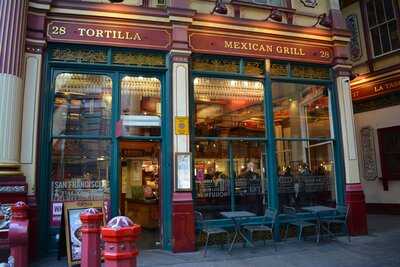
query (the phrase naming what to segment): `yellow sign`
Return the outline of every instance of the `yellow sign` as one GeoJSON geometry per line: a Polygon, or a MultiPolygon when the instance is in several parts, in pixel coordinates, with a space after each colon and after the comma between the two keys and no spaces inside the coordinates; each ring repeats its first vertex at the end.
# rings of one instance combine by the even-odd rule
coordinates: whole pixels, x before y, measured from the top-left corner
{"type": "Polygon", "coordinates": [[[179,116],[175,117],[175,134],[178,135],[189,135],[189,121],[188,117],[183,116],[177,117],[179,116]]]}

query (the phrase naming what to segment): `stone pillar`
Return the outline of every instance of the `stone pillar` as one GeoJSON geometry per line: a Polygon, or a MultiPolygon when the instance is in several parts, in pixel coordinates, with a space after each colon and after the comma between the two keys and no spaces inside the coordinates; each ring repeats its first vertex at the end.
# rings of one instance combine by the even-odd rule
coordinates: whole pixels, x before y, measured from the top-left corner
{"type": "MultiPolygon", "coordinates": [[[[41,194],[38,192],[36,171],[44,164],[37,160],[38,156],[40,128],[39,121],[41,121],[40,111],[43,106],[40,102],[41,81],[42,75],[43,55],[46,44],[46,17],[47,13],[50,9],[51,0],[31,0],[27,16],[27,27],[25,48],[24,77],[25,82],[23,99],[20,158],[21,170],[25,177],[27,188],[27,202],[30,208],[29,216],[30,220],[30,259],[34,258],[38,256],[39,248],[36,244],[47,242],[47,234],[42,233],[38,233],[39,226],[38,203],[36,196],[41,194]]],[[[48,218],[43,219],[43,224],[47,223],[48,218]]],[[[40,201],[48,201],[48,199],[42,200],[40,201]]]]}
{"type": "Polygon", "coordinates": [[[19,170],[20,158],[20,145],[21,131],[22,111],[23,89],[23,83],[22,74],[25,45],[25,37],[27,2],[26,0],[2,0],[0,3],[0,66],[0,176],[5,176],[10,177],[23,175],[19,170]]]}
{"type": "MultiPolygon", "coordinates": [[[[188,44],[188,26],[192,21],[193,11],[188,10],[188,1],[175,0],[171,2],[171,7],[168,11],[170,18],[173,23],[172,30],[172,36],[173,40],[170,55],[170,63],[172,87],[173,133],[173,139],[174,170],[173,175],[174,177],[177,171],[175,168],[175,157],[176,153],[185,153],[190,152],[190,145],[189,132],[182,134],[178,134],[176,130],[180,126],[176,124],[176,118],[179,117],[186,119],[187,125],[189,127],[189,69],[189,57],[191,53],[188,44]]],[[[193,200],[191,191],[182,192],[174,190],[172,198],[172,248],[173,252],[187,252],[195,250],[195,224],[193,200]]]]}
{"type": "Polygon", "coordinates": [[[350,71],[351,66],[344,70],[342,65],[341,67],[336,68],[337,77],[336,81],[339,107],[341,120],[340,121],[343,146],[343,153],[345,169],[346,187],[345,197],[346,203],[350,206],[349,223],[349,230],[352,235],[356,235],[367,234],[368,230],[367,227],[366,208],[364,195],[360,181],[360,175],[357,155],[356,138],[352,100],[350,88],[349,69],[350,71]]]}

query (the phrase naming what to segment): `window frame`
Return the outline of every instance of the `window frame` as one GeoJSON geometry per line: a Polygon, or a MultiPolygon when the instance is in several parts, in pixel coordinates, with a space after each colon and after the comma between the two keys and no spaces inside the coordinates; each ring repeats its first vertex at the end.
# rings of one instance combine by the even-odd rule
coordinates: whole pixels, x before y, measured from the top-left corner
{"type": "MultiPolygon", "coordinates": [[[[238,73],[229,73],[198,71],[193,70],[190,64],[190,108],[191,114],[194,114],[195,103],[194,92],[194,79],[198,77],[208,77],[228,79],[262,79],[264,89],[265,137],[258,139],[264,142],[266,158],[265,160],[266,174],[265,180],[267,184],[266,190],[266,206],[274,209],[278,209],[280,205],[279,200],[278,177],[276,159],[276,143],[274,121],[274,114],[272,100],[272,82],[279,82],[322,85],[326,87],[329,92],[329,100],[331,105],[332,135],[330,138],[311,138],[307,140],[331,142],[334,162],[336,205],[344,205],[345,179],[342,142],[339,109],[337,89],[334,77],[334,72],[329,65],[314,64],[306,63],[274,60],[264,59],[266,65],[268,61],[272,64],[277,63],[287,64],[287,75],[283,76],[272,76],[266,71],[263,76],[259,76],[243,75],[243,70],[238,73]],[[292,65],[310,66],[327,68],[329,73],[327,78],[312,78],[292,77],[292,65]]],[[[227,137],[196,137],[193,130],[190,132],[191,147],[191,151],[194,152],[194,146],[197,140],[223,140],[231,142],[237,140],[255,141],[255,138],[227,137]]],[[[232,226],[231,220],[227,219],[213,219],[207,221],[207,225],[214,226],[232,226]]],[[[285,140],[300,141],[304,140],[304,138],[285,138],[285,140]]],[[[263,217],[254,217],[249,220],[255,222],[261,221],[263,217]]],[[[195,127],[194,120],[191,115],[190,125],[192,130],[195,127]]],[[[280,220],[284,221],[291,220],[280,214],[280,220]]],[[[193,153],[193,160],[192,164],[194,164],[195,153],[193,153]]],[[[193,200],[197,196],[193,192],[193,200]]],[[[242,60],[247,58],[241,58],[242,60]]]]}
{"type": "Polygon", "coordinates": [[[375,4],[377,0],[367,0],[364,3],[365,16],[366,20],[364,24],[367,31],[368,41],[371,47],[370,51],[372,58],[378,58],[400,51],[400,47],[396,49],[392,49],[392,44],[390,39],[390,35],[388,23],[395,21],[398,36],[400,41],[400,23],[399,8],[397,0],[392,0],[393,11],[394,15],[392,19],[388,20],[387,21],[384,3],[382,0],[384,15],[385,15],[385,21],[381,23],[377,22],[374,26],[370,26],[370,19],[368,15],[368,2],[373,2],[374,7],[373,11],[377,21],[376,5],[375,4]],[[381,33],[379,28],[384,25],[385,25],[388,32],[389,38],[390,51],[386,52],[383,52],[382,40],[381,33]],[[375,54],[375,49],[371,31],[374,29],[378,29],[380,47],[381,53],[378,55],[375,54]]]}

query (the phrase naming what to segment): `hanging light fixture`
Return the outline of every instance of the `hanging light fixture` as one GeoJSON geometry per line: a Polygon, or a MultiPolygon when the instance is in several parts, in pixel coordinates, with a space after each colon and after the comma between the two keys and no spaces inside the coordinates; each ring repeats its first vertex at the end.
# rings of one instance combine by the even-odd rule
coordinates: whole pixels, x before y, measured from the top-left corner
{"type": "Polygon", "coordinates": [[[109,0],[110,3],[120,3],[124,1],[125,0],[109,0]]]}
{"type": "Polygon", "coordinates": [[[271,13],[269,15],[265,20],[265,21],[269,21],[267,20],[271,19],[278,22],[282,22],[282,20],[283,18],[281,13],[276,9],[272,9],[271,13]]]}
{"type": "Polygon", "coordinates": [[[228,11],[228,10],[223,0],[216,0],[215,6],[211,14],[217,13],[220,14],[226,15],[228,11]]]}
{"type": "Polygon", "coordinates": [[[314,27],[319,24],[319,25],[329,28],[333,27],[332,26],[332,22],[330,16],[329,17],[326,13],[322,13],[324,14],[319,15],[317,21],[313,26],[314,27]]]}

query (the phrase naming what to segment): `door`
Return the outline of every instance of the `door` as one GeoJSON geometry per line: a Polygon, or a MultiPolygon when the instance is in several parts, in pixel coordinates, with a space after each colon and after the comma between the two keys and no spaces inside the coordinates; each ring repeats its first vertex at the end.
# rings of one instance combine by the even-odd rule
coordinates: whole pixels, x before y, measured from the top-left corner
{"type": "Polygon", "coordinates": [[[139,249],[150,249],[159,248],[160,244],[160,191],[161,177],[160,172],[161,168],[160,163],[160,142],[138,141],[120,141],[121,161],[120,192],[121,192],[120,203],[120,210],[121,214],[130,218],[135,223],[141,225],[142,229],[141,237],[137,243],[139,249]]]}
{"type": "Polygon", "coordinates": [[[391,127],[378,129],[378,137],[380,153],[380,159],[382,171],[382,178],[385,190],[388,190],[388,180],[400,180],[400,126],[391,127]]]}

